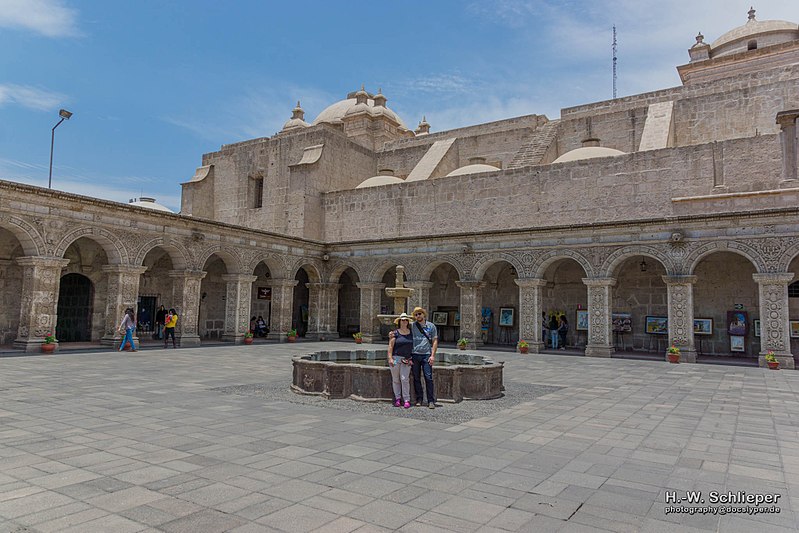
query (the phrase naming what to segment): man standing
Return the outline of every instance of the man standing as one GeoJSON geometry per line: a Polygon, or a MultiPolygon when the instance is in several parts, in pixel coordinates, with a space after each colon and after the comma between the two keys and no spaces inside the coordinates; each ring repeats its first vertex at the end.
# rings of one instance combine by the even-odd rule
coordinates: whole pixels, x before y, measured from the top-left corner
{"type": "Polygon", "coordinates": [[[426,320],[426,310],[417,306],[413,311],[414,323],[411,328],[413,332],[412,371],[414,385],[416,405],[422,405],[423,398],[420,373],[424,374],[428,408],[433,409],[437,406],[432,374],[432,369],[438,344],[437,327],[426,320]]]}
{"type": "Polygon", "coordinates": [[[157,339],[163,339],[164,331],[163,332],[167,312],[164,305],[160,305],[155,315],[157,339]]]}

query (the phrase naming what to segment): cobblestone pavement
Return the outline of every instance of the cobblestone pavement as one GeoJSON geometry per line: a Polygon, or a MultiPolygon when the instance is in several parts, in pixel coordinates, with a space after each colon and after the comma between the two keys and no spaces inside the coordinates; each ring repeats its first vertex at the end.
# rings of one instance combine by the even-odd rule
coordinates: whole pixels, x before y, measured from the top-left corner
{"type": "Polygon", "coordinates": [[[481,416],[461,418],[415,409],[401,415],[393,407],[298,401],[286,393],[291,377],[291,356],[323,347],[325,343],[117,352],[0,358],[0,532],[124,532],[389,531],[688,531],[757,532],[797,530],[799,503],[799,372],[733,367],[484,352],[505,363],[506,403],[499,409],[473,402],[440,409],[474,409],[481,416]],[[778,500],[757,505],[731,504],[712,503],[715,494],[739,493],[778,500]],[[230,392],[239,386],[259,394],[230,392]],[[698,503],[666,501],[697,497],[698,503]]]}

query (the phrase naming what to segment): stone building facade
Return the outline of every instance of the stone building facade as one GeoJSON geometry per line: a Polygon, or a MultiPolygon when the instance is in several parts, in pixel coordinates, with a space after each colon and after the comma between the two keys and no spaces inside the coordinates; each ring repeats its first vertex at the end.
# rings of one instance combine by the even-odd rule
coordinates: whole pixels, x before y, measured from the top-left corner
{"type": "Polygon", "coordinates": [[[178,334],[184,347],[210,337],[240,342],[253,315],[268,317],[271,337],[280,339],[294,326],[307,338],[331,338],[361,330],[371,341],[385,334],[375,316],[392,306],[383,289],[393,282],[395,265],[404,265],[408,284],[416,290],[411,302],[447,317],[440,334],[449,342],[465,336],[475,346],[529,340],[534,351],[543,349],[541,312],[562,311],[573,321],[568,341],[590,356],[609,356],[617,350],[663,351],[669,342],[680,347],[689,362],[699,354],[761,356],[771,349],[791,368],[799,329],[799,285],[792,286],[799,263],[799,182],[797,176],[799,97],[799,25],[782,21],[758,21],[751,11],[748,22],[707,45],[700,34],[689,51],[690,63],[679,67],[682,86],[562,110],[559,120],[535,114],[433,134],[424,118],[413,132],[388,106],[383,92],[354,91],[307,123],[299,102],[280,134],[226,146],[208,155],[183,189],[180,215],[0,181],[0,342],[33,351],[54,327],[71,339],[113,343],[122,309],[148,299],[179,309],[178,334]],[[745,334],[732,336],[729,330],[731,311],[746,314],[745,334]],[[499,326],[499,310],[513,309],[510,324],[499,326]],[[613,317],[630,320],[630,331],[617,331],[613,317]],[[710,330],[694,333],[695,317],[710,330]]]}

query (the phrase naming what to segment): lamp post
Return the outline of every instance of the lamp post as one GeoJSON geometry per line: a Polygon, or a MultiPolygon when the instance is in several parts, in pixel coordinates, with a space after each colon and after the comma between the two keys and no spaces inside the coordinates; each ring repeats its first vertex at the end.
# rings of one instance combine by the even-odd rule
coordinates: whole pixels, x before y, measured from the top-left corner
{"type": "Polygon", "coordinates": [[[49,173],[48,188],[52,188],[52,175],[53,159],[54,139],[54,135],[55,129],[65,120],[67,120],[74,114],[64,109],[60,109],[59,114],[61,118],[57,124],[52,128],[51,133],[51,145],[50,156],[49,173]]]}

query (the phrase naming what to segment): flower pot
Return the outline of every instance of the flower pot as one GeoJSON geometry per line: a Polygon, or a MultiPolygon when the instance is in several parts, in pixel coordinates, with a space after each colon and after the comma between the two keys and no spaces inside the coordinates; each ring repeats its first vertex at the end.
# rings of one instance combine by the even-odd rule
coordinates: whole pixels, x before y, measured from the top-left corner
{"type": "Polygon", "coordinates": [[[356,344],[362,344],[363,340],[362,338],[356,338],[355,340],[356,344]]]}
{"type": "Polygon", "coordinates": [[[529,351],[529,347],[519,347],[519,352],[522,354],[527,354],[529,351]]]}
{"type": "Polygon", "coordinates": [[[680,354],[673,354],[669,353],[668,352],[667,357],[668,362],[674,364],[678,364],[680,361],[680,354]]]}
{"type": "Polygon", "coordinates": [[[294,343],[296,340],[296,336],[288,336],[287,338],[287,342],[292,343],[294,343]]]}
{"type": "Polygon", "coordinates": [[[245,337],[243,338],[243,342],[245,345],[249,345],[253,344],[253,337],[245,337]]]}
{"type": "Polygon", "coordinates": [[[463,351],[465,351],[467,347],[467,345],[458,345],[458,348],[463,351]]]}
{"type": "Polygon", "coordinates": [[[775,361],[773,362],[767,362],[768,368],[772,370],[778,370],[780,365],[779,361],[775,361]]]}
{"type": "Polygon", "coordinates": [[[58,345],[54,343],[49,343],[47,344],[42,344],[41,347],[41,351],[44,353],[53,353],[56,347],[58,345]]]}

